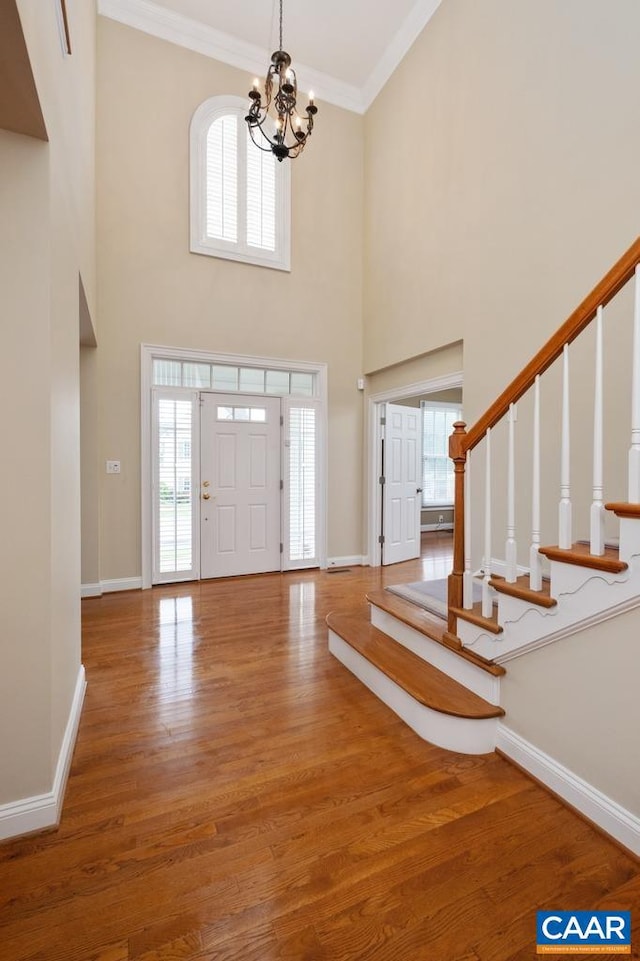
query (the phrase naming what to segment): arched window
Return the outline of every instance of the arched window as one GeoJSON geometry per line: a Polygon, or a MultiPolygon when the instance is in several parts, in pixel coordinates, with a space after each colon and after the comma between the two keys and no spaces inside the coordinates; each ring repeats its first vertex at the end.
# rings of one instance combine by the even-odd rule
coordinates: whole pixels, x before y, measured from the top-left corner
{"type": "Polygon", "coordinates": [[[239,97],[219,96],[208,99],[198,107],[192,118],[190,132],[191,196],[190,208],[191,226],[191,252],[286,270],[290,270],[290,168],[287,162],[279,163],[272,153],[260,150],[251,141],[245,119],[248,104],[239,97]]]}

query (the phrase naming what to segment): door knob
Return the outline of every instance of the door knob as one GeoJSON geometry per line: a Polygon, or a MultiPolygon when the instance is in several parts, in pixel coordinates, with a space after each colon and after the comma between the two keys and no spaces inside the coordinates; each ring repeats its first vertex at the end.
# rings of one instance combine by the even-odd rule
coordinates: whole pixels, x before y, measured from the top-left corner
{"type": "Polygon", "coordinates": [[[202,498],[205,500],[211,499],[210,498],[210,493],[206,492],[202,494],[202,498]]]}
{"type": "Polygon", "coordinates": [[[423,489],[421,488],[417,488],[416,491],[416,493],[422,493],[423,489]]]}

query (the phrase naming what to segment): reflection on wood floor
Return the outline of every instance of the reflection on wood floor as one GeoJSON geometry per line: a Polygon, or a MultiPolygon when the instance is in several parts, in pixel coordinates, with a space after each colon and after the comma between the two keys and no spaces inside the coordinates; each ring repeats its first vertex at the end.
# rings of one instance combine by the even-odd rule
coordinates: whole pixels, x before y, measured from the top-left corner
{"type": "Polygon", "coordinates": [[[367,589],[441,573],[435,555],[446,546],[433,537],[432,556],[380,571],[360,567],[342,573],[307,572],[178,585],[84,601],[84,655],[89,687],[59,831],[0,845],[0,960],[5,961],[272,961],[354,961],[517,961],[535,957],[535,911],[539,908],[592,908],[608,896],[617,907],[640,907],[640,865],[496,754],[467,758],[425,744],[328,653],[325,615],[333,609],[358,608],[367,589]]]}

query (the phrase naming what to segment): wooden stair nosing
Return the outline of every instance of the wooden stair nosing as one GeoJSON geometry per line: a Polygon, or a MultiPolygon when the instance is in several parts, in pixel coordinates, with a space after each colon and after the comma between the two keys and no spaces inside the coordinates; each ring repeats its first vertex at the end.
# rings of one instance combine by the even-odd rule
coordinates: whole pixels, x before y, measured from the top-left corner
{"type": "Polygon", "coordinates": [[[564,549],[557,546],[547,546],[539,548],[539,552],[549,559],[577,566],[581,566],[610,573],[620,573],[628,569],[628,564],[620,560],[618,548],[612,547],[605,547],[604,555],[592,555],[589,550],[589,543],[573,543],[571,549],[564,549]]]}
{"type": "Polygon", "coordinates": [[[502,626],[498,624],[496,617],[487,618],[482,615],[482,603],[478,602],[474,604],[472,609],[453,607],[449,610],[458,618],[464,620],[497,635],[503,632],[502,626]]]}
{"type": "Polygon", "coordinates": [[[557,605],[557,600],[550,595],[550,583],[548,579],[543,579],[543,587],[541,591],[536,591],[529,588],[529,575],[520,575],[514,583],[507,582],[503,576],[493,574],[489,584],[499,593],[515,597],[545,608],[551,608],[557,605]]]}
{"type": "Polygon", "coordinates": [[[328,627],[373,665],[422,705],[438,713],[471,720],[483,720],[504,716],[504,709],[491,704],[421,658],[356,614],[343,614],[335,612],[328,615],[326,619],[328,627]]]}
{"type": "Polygon", "coordinates": [[[635,519],[640,518],[640,504],[635,503],[617,502],[611,502],[604,505],[606,510],[613,512],[618,517],[630,518],[635,519]]]}
{"type": "Polygon", "coordinates": [[[495,676],[503,676],[506,672],[504,668],[487,659],[481,657],[463,646],[461,640],[447,631],[447,623],[443,621],[442,626],[425,620],[423,615],[427,614],[414,604],[383,589],[369,591],[366,595],[367,602],[384,611],[403,623],[421,633],[436,643],[440,644],[481,669],[495,676]]]}

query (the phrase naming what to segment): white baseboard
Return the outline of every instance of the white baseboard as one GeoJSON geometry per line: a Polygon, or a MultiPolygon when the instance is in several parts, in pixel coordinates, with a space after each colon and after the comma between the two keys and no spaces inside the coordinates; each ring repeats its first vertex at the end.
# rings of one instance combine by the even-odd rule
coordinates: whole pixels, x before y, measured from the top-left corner
{"type": "Polygon", "coordinates": [[[353,555],[355,556],[333,557],[327,559],[327,570],[336,567],[364,566],[366,559],[361,555],[353,555]]]}
{"type": "Polygon", "coordinates": [[[48,793],[27,798],[0,806],[0,840],[3,840],[58,826],[79,724],[86,686],[84,666],[80,665],[69,715],[58,758],[52,790],[48,793]]]}
{"type": "Polygon", "coordinates": [[[524,739],[501,722],[498,726],[496,746],[501,752],[541,782],[575,809],[637,856],[640,856],[640,819],[554,759],[524,739]]]}
{"type": "Polygon", "coordinates": [[[102,596],[102,586],[99,582],[92,584],[93,583],[85,584],[81,584],[81,598],[102,596]]]}
{"type": "Polygon", "coordinates": [[[142,577],[126,578],[101,581],[102,593],[118,592],[123,591],[138,590],[142,589],[142,577]]]}
{"type": "Polygon", "coordinates": [[[438,524],[421,524],[420,528],[421,532],[444,531],[453,531],[454,527],[452,522],[445,522],[438,524]]]}

